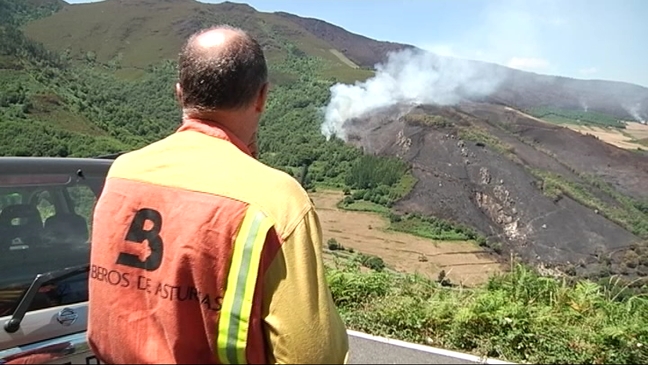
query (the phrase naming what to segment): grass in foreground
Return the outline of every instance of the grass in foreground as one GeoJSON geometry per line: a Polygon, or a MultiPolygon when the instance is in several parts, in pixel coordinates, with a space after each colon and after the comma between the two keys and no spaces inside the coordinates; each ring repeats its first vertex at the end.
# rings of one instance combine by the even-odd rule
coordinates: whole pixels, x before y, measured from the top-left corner
{"type": "Polygon", "coordinates": [[[522,266],[513,267],[511,272],[492,277],[486,285],[473,289],[449,289],[416,275],[381,272],[362,272],[357,263],[338,264],[327,269],[327,276],[335,302],[348,328],[372,334],[503,359],[514,362],[593,364],[612,363],[621,364],[648,363],[648,301],[645,297],[635,296],[620,300],[617,291],[611,291],[589,281],[581,281],[573,285],[558,279],[542,277],[522,266]]]}

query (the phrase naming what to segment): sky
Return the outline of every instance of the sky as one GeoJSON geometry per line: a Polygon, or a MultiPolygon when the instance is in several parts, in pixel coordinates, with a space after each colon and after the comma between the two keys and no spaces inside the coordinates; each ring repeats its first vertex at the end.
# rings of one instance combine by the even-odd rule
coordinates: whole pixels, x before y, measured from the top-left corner
{"type": "MultiPolygon", "coordinates": [[[[305,17],[317,18],[339,26],[349,31],[379,40],[406,43],[440,54],[495,63],[527,71],[585,79],[598,79],[631,82],[648,88],[648,0],[345,0],[239,0],[233,2],[246,3],[263,12],[283,11],[305,17]]],[[[66,0],[70,3],[83,3],[89,0],[66,0]]],[[[200,0],[209,3],[221,3],[215,0],[200,0]]]]}

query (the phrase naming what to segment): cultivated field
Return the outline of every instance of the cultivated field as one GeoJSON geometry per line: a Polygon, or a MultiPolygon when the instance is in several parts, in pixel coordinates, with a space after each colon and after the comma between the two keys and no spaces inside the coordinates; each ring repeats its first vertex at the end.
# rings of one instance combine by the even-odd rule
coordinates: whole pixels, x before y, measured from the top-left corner
{"type": "Polygon", "coordinates": [[[494,272],[499,272],[504,268],[474,243],[462,241],[437,241],[426,239],[403,233],[385,230],[389,224],[388,220],[374,213],[339,210],[336,205],[343,197],[343,193],[336,191],[320,191],[311,194],[321,221],[325,246],[328,239],[334,238],[347,249],[351,248],[360,253],[375,255],[383,259],[387,266],[398,271],[421,274],[435,280],[441,270],[445,270],[448,278],[455,284],[462,283],[469,286],[482,283],[494,272]],[[420,261],[421,256],[427,257],[427,261],[420,261]]]}
{"type": "Polygon", "coordinates": [[[626,132],[633,136],[635,139],[639,139],[639,140],[648,138],[648,125],[644,124],[636,123],[628,123],[626,127],[626,132]]]}
{"type": "Polygon", "coordinates": [[[595,136],[601,140],[621,148],[631,149],[644,148],[646,147],[634,141],[648,138],[648,125],[645,125],[637,123],[628,123],[625,130],[621,130],[613,128],[607,128],[578,125],[566,125],[566,127],[584,134],[590,134],[595,136]]]}
{"type": "MultiPolygon", "coordinates": [[[[646,146],[636,142],[639,141],[648,141],[648,125],[646,125],[634,122],[626,123],[626,127],[624,130],[613,128],[607,128],[596,126],[590,126],[578,124],[561,124],[562,126],[583,134],[591,134],[603,141],[610,144],[621,148],[628,149],[646,148],[646,146]]],[[[525,117],[545,123],[554,124],[548,121],[534,117],[521,111],[508,107],[504,107],[507,110],[516,112],[525,117]]]]}

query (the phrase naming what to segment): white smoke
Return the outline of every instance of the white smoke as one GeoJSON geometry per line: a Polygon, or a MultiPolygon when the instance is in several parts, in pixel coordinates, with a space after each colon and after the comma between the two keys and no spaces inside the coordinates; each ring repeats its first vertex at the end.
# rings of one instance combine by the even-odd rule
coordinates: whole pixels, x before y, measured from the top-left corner
{"type": "Polygon", "coordinates": [[[587,101],[581,98],[580,101],[581,107],[582,107],[584,112],[588,112],[588,105],[587,101]]]}
{"type": "Polygon", "coordinates": [[[483,97],[494,91],[504,77],[501,68],[492,68],[484,64],[466,60],[445,57],[441,58],[431,53],[419,50],[407,49],[389,54],[387,63],[376,65],[376,75],[364,82],[357,82],[353,85],[339,83],[331,87],[331,100],[325,108],[325,120],[321,127],[321,132],[329,139],[333,134],[346,141],[345,122],[379,109],[401,104],[427,104],[450,105],[457,103],[466,97],[483,97]]]}
{"type": "Polygon", "coordinates": [[[641,103],[636,103],[636,104],[630,107],[626,107],[626,111],[638,122],[642,124],[646,124],[646,120],[639,114],[639,111],[641,107],[641,103]]]}

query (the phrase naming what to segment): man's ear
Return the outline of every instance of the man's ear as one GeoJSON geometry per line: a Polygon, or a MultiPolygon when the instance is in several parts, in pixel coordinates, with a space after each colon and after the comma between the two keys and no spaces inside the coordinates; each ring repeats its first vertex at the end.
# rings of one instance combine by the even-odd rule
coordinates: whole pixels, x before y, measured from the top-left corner
{"type": "Polygon", "coordinates": [[[257,99],[256,106],[256,110],[258,113],[262,113],[265,109],[267,99],[269,90],[269,82],[267,82],[262,86],[257,99]]]}
{"type": "Polygon", "coordinates": [[[180,102],[182,102],[182,90],[179,83],[176,83],[175,87],[175,91],[177,99],[180,102]]]}

